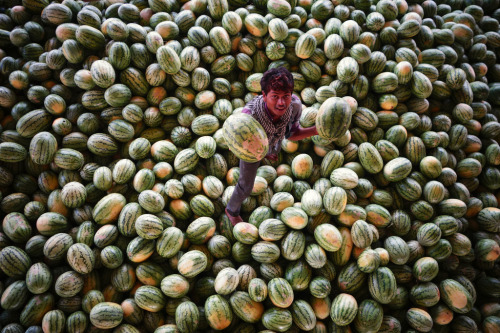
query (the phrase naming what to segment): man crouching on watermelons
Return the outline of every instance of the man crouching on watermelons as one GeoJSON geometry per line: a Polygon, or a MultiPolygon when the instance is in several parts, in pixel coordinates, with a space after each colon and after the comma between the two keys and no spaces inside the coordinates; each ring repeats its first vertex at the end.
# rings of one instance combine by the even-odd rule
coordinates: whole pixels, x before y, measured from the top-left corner
{"type": "MultiPolygon", "coordinates": [[[[250,115],[258,121],[262,126],[268,137],[268,153],[265,157],[276,162],[281,147],[281,143],[284,138],[294,141],[297,141],[318,134],[315,126],[307,128],[301,128],[299,122],[302,111],[302,104],[298,97],[292,94],[294,86],[293,77],[291,73],[283,67],[271,69],[265,72],[260,82],[262,90],[262,94],[251,100],[244,108],[242,112],[250,115]]],[[[225,212],[233,226],[243,221],[239,214],[242,202],[249,196],[252,190],[256,176],[257,170],[261,162],[259,161],[251,163],[240,160],[239,166],[240,170],[238,182],[227,205],[225,212]]]]}

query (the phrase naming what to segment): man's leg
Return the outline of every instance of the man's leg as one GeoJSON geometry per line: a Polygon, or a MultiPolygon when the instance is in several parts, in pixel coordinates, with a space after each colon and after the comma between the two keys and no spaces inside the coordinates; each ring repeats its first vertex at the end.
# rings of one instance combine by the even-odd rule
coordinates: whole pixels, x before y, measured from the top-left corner
{"type": "Polygon", "coordinates": [[[242,202],[250,195],[253,188],[258,167],[260,166],[260,161],[252,163],[246,162],[240,160],[239,169],[240,167],[240,172],[238,182],[227,205],[226,210],[229,214],[229,218],[231,219],[231,215],[234,217],[239,217],[240,209],[242,202]]]}

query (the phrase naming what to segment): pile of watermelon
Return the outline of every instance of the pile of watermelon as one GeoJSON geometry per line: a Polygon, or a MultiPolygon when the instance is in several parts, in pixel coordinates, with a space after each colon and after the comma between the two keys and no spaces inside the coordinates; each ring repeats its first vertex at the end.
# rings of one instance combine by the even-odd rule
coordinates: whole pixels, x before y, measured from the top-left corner
{"type": "Polygon", "coordinates": [[[500,332],[500,61],[500,0],[105,0],[3,0],[0,13],[0,333],[117,332],[267,332],[500,332]],[[223,212],[239,178],[239,156],[258,159],[266,154],[266,139],[254,122],[243,120],[242,107],[261,92],[260,80],[267,69],[286,66],[294,76],[294,92],[302,102],[301,127],[317,126],[319,135],[297,142],[284,139],[278,161],[262,160],[250,197],[242,203],[242,222],[233,227],[223,212]]]}

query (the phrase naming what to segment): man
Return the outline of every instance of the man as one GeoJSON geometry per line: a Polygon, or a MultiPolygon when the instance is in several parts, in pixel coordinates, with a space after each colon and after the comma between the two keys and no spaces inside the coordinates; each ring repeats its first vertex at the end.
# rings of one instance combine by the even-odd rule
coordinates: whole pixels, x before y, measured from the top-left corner
{"type": "MultiPolygon", "coordinates": [[[[262,95],[256,97],[249,102],[242,111],[254,117],[263,127],[267,135],[269,143],[269,150],[266,158],[276,161],[279,152],[281,148],[281,143],[284,138],[294,141],[297,141],[318,134],[315,126],[307,128],[301,128],[299,124],[302,110],[302,104],[298,97],[292,95],[294,84],[292,75],[285,67],[280,67],[271,69],[265,72],[260,82],[261,83],[262,95]]],[[[240,215],[240,208],[242,203],[251,193],[260,161],[251,163],[240,160],[239,166],[240,170],[239,180],[227,205],[225,212],[233,226],[243,221],[240,215]]]]}

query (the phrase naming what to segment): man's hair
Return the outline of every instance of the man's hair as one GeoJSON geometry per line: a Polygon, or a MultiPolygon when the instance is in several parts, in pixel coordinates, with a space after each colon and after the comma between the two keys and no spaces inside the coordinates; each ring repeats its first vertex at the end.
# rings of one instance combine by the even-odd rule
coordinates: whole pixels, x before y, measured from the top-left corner
{"type": "Polygon", "coordinates": [[[286,68],[282,67],[273,68],[265,72],[262,77],[260,82],[262,90],[265,94],[272,90],[276,91],[289,92],[293,92],[294,84],[293,76],[286,68]]]}

